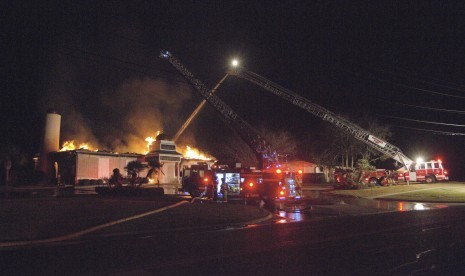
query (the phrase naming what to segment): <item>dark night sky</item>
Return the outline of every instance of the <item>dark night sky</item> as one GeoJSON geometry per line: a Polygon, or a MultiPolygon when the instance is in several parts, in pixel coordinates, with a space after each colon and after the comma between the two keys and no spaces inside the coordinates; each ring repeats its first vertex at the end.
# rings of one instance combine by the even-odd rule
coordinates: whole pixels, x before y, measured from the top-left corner
{"type": "MultiPolygon", "coordinates": [[[[166,62],[158,58],[159,49],[169,49],[200,79],[211,88],[223,76],[229,59],[237,55],[247,68],[308,98],[329,110],[352,117],[367,115],[391,126],[394,134],[390,142],[398,146],[411,158],[421,153],[427,158],[443,157],[455,176],[462,177],[464,168],[464,136],[437,135],[427,131],[416,131],[411,128],[459,133],[465,133],[464,127],[429,124],[392,118],[396,117],[461,125],[465,124],[465,114],[441,112],[424,108],[429,107],[465,111],[465,85],[463,76],[465,56],[465,8],[461,1],[361,1],[129,1],[125,2],[101,1],[2,1],[1,48],[1,143],[15,144],[30,155],[38,151],[45,109],[56,108],[63,116],[62,138],[89,140],[108,148],[131,149],[131,144],[161,128],[171,136],[201,99],[166,62]]],[[[245,81],[228,77],[218,95],[252,125],[292,131],[298,138],[307,132],[318,132],[322,125],[321,121],[245,81]]],[[[231,133],[208,107],[185,136],[204,148],[220,133],[231,133]]]]}

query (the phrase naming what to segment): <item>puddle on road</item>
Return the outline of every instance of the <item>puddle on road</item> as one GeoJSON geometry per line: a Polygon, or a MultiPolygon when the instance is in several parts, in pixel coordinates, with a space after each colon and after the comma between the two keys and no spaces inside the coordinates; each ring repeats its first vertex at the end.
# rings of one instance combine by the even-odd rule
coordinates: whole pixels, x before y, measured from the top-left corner
{"type": "Polygon", "coordinates": [[[414,202],[383,200],[378,199],[374,200],[359,198],[345,198],[344,201],[348,204],[368,207],[385,210],[398,211],[426,210],[442,208],[448,207],[448,205],[443,203],[428,203],[414,202]]]}
{"type": "Polygon", "coordinates": [[[337,209],[337,205],[352,205],[389,211],[408,211],[419,210],[417,211],[443,208],[447,208],[449,205],[442,203],[429,203],[383,200],[376,199],[376,200],[360,198],[336,197],[326,195],[328,194],[323,194],[318,191],[314,191],[313,193],[306,193],[304,199],[298,204],[288,204],[281,202],[278,203],[279,215],[284,218],[282,222],[287,221],[293,222],[300,221],[309,220],[316,217],[321,217],[321,215],[308,212],[314,205],[320,205],[322,201],[326,203],[322,205],[331,205],[337,209]]]}
{"type": "Polygon", "coordinates": [[[308,215],[306,216],[306,214],[293,212],[288,212],[280,210],[278,213],[278,215],[282,217],[284,219],[279,220],[278,223],[282,223],[291,222],[301,221],[305,220],[305,217],[308,221],[309,218],[308,215]]]}

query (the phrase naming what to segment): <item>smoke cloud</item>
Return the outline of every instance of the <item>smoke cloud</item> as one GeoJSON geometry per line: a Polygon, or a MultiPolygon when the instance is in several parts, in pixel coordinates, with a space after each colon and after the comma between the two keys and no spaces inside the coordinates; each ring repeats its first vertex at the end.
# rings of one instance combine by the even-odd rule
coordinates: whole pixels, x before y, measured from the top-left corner
{"type": "Polygon", "coordinates": [[[43,112],[50,108],[56,109],[62,116],[62,122],[60,146],[67,140],[75,140],[75,145],[83,142],[90,143],[92,147],[103,150],[144,153],[147,149],[146,137],[151,136],[155,138],[157,131],[164,131],[168,136],[173,135],[180,126],[185,118],[179,114],[192,94],[190,87],[184,82],[169,83],[165,80],[128,74],[124,77],[109,70],[101,73],[102,67],[97,67],[99,71],[94,70],[87,62],[76,61],[69,57],[57,54],[47,77],[46,88],[47,93],[41,99],[41,107],[43,112]]]}
{"type": "Polygon", "coordinates": [[[179,84],[171,85],[164,81],[150,78],[144,78],[142,79],[133,79],[125,81],[112,95],[108,95],[102,100],[102,105],[108,108],[111,114],[118,114],[121,119],[119,123],[115,123],[115,128],[108,128],[108,134],[105,139],[113,148],[119,151],[134,151],[138,152],[146,146],[145,138],[149,136],[155,137],[158,130],[168,134],[173,134],[182,123],[179,114],[184,104],[190,97],[191,93],[189,87],[184,84],[179,84]]]}

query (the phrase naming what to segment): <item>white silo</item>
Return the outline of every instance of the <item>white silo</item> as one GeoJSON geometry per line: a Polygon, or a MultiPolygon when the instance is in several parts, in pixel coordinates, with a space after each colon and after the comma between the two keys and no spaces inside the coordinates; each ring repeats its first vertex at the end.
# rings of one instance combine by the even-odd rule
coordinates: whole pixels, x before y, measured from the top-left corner
{"type": "Polygon", "coordinates": [[[44,134],[42,142],[40,157],[40,168],[43,173],[48,177],[50,176],[52,171],[53,165],[50,160],[49,153],[59,151],[60,128],[61,122],[61,115],[55,110],[49,109],[46,115],[44,129],[44,134]]]}

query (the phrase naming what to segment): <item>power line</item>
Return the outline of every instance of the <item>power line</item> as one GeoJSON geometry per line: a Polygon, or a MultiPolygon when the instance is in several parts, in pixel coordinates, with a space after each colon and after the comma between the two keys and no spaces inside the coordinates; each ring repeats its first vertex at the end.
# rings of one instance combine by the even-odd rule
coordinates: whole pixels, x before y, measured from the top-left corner
{"type": "Polygon", "coordinates": [[[416,131],[429,132],[435,134],[453,136],[465,136],[465,133],[451,132],[443,131],[439,131],[427,129],[415,128],[410,127],[400,126],[395,125],[394,127],[396,128],[400,128],[412,130],[416,131]]]}
{"type": "Polygon", "coordinates": [[[378,116],[384,117],[396,119],[408,121],[411,121],[424,123],[440,125],[444,125],[458,127],[465,127],[465,125],[457,124],[444,123],[438,122],[429,121],[419,120],[414,119],[404,118],[393,116],[384,115],[380,115],[378,116]]]}
{"type": "Polygon", "coordinates": [[[355,75],[364,78],[366,78],[379,81],[384,82],[390,83],[395,85],[401,87],[414,90],[428,93],[438,95],[449,97],[464,99],[465,99],[465,96],[456,95],[439,92],[428,89],[416,87],[415,86],[407,85],[389,80],[376,77],[372,77],[362,76],[362,75],[355,72],[349,70],[345,70],[347,73],[355,75]]]}
{"type": "MultiPolygon", "coordinates": [[[[424,77],[423,75],[423,78],[428,78],[437,81],[454,85],[456,85],[456,87],[454,87],[447,85],[437,83],[429,81],[416,77],[412,76],[412,73],[406,70],[402,69],[396,69],[406,72],[407,74],[403,74],[401,75],[395,72],[387,70],[381,68],[375,69],[374,70],[382,73],[386,73],[397,77],[404,78],[408,78],[413,80],[440,87],[457,91],[461,92],[465,92],[465,89],[463,88],[458,87],[456,84],[442,80],[439,80],[434,78],[428,77],[424,77]]],[[[373,68],[368,68],[366,68],[371,70],[369,71],[373,71],[373,68]]],[[[418,75],[418,73],[414,73],[414,75],[418,75]]]]}
{"type": "Polygon", "coordinates": [[[386,103],[386,102],[398,105],[411,107],[424,109],[437,111],[442,112],[460,114],[465,114],[465,110],[457,110],[445,109],[429,107],[424,106],[414,105],[396,102],[383,99],[376,99],[377,101],[386,103]]]}

